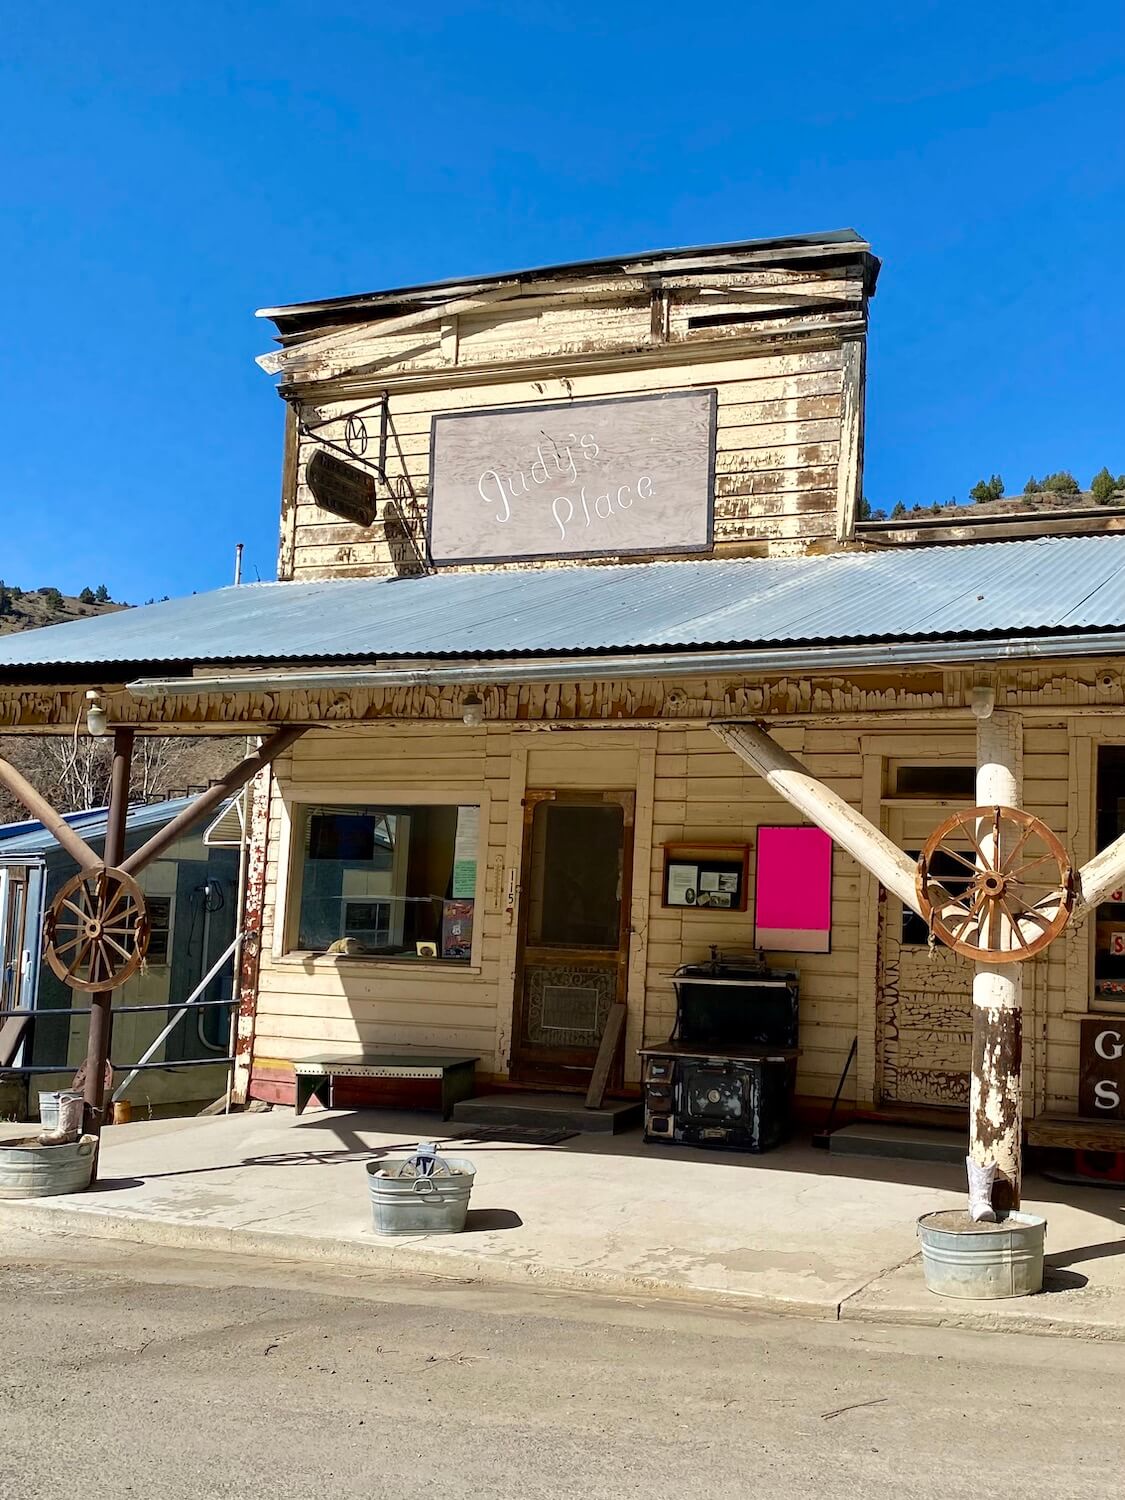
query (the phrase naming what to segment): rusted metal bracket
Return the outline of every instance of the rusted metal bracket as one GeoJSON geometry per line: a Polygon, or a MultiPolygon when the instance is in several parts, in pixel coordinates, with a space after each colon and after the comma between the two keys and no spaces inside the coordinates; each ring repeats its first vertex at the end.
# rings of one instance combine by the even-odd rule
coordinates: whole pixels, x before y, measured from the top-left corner
{"type": "Polygon", "coordinates": [[[121,862],[120,869],[127,874],[135,874],[149,864],[230,796],[237,792],[262,769],[267,766],[304,734],[309,726],[292,726],[277,731],[254,752],[244,759],[221,779],[194,800],[191,805],[154,834],[146,843],[121,862]]]}

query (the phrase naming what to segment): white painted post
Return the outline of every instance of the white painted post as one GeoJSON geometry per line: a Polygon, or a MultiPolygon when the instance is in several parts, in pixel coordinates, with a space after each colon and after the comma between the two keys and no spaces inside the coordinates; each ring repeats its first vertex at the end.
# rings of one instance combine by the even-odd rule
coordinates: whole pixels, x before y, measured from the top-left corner
{"type": "MultiPolygon", "coordinates": [[[[995,1167],[991,1204],[1000,1215],[1020,1206],[1022,1157],[1022,963],[997,964],[976,963],[972,995],[973,1030],[969,1162],[985,1172],[995,1167]]],[[[1022,803],[1022,717],[1009,711],[992,711],[977,719],[977,805],[1020,807],[1022,803]]],[[[987,853],[991,850],[992,828],[984,822],[977,833],[987,853]]],[[[991,851],[995,862],[1002,851],[991,851]]]]}

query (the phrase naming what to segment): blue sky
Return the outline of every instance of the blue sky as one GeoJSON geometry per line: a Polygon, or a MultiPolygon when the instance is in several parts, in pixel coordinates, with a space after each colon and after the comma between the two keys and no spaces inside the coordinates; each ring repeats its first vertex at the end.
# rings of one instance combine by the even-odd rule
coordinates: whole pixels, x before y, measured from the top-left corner
{"type": "Polygon", "coordinates": [[[1101,464],[1125,472],[1125,312],[1119,274],[1125,219],[1125,12],[1117,5],[806,4],[540,4],[250,3],[162,5],[64,0],[44,8],[6,6],[0,74],[0,209],[6,294],[0,370],[6,444],[0,476],[0,576],[28,587],[99,584],[132,603],[228,582],[235,541],[246,541],[249,577],[273,575],[283,407],[252,358],[269,344],[256,307],[426,280],[642,249],[856,226],[885,262],[872,312],[866,491],[873,505],[949,499],[996,469],[1016,491],[1029,473],[1069,466],[1085,484],[1101,464]]]}

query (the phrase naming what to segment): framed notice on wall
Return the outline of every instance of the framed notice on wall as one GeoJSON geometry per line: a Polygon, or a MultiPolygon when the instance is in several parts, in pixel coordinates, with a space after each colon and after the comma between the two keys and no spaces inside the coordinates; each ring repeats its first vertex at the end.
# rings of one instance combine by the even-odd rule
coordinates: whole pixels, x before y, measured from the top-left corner
{"type": "Polygon", "coordinates": [[[707,551],[712,547],[717,392],[713,389],[694,389],[641,396],[436,414],[431,426],[430,489],[427,517],[430,558],[436,566],[564,557],[586,557],[707,551]]]}
{"type": "Polygon", "coordinates": [[[830,952],[831,939],[831,890],[833,845],[830,837],[818,828],[809,826],[758,827],[755,890],[755,946],[790,952],[830,952]]]}
{"type": "Polygon", "coordinates": [[[664,906],[707,910],[746,911],[747,903],[749,845],[701,844],[672,844],[664,846],[664,906]]]}

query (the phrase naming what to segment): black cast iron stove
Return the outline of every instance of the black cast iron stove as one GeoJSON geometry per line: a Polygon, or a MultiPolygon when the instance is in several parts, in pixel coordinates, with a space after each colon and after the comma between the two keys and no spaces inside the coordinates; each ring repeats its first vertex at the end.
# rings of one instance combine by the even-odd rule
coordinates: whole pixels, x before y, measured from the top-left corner
{"type": "Polygon", "coordinates": [[[641,1049],[645,1100],[645,1140],[760,1152],[777,1146],[789,1135],[798,1055],[798,975],[795,971],[769,969],[763,956],[724,956],[712,947],[710,961],[681,967],[672,976],[676,994],[676,1023],[668,1041],[641,1049]]]}

